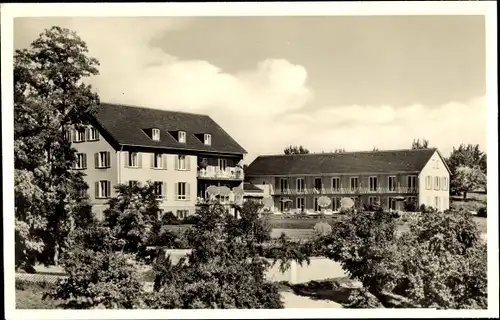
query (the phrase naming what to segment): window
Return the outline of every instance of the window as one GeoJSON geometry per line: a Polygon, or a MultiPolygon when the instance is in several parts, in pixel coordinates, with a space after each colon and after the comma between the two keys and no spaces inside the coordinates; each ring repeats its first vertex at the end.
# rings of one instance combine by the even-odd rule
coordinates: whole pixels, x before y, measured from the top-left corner
{"type": "Polygon", "coordinates": [[[204,134],[204,144],[207,145],[211,145],[211,135],[209,134],[204,134]]]}
{"type": "Polygon", "coordinates": [[[166,169],[166,155],[158,153],[154,153],[152,156],[152,168],[159,169],[166,169]]]}
{"type": "Polygon", "coordinates": [[[85,129],[79,129],[75,131],[75,134],[73,142],[84,142],[85,140],[85,129]]]}
{"type": "Polygon", "coordinates": [[[93,127],[90,127],[88,130],[88,140],[91,141],[95,141],[99,140],[99,133],[97,129],[93,127]]]}
{"type": "Polygon", "coordinates": [[[378,178],[376,177],[369,177],[369,187],[370,191],[377,191],[378,185],[378,178]]]}
{"type": "Polygon", "coordinates": [[[85,198],[86,198],[87,194],[87,190],[85,189],[80,189],[76,191],[76,197],[80,199],[85,198]]]}
{"type": "Polygon", "coordinates": [[[281,178],[283,179],[280,179],[280,188],[281,192],[285,192],[288,191],[289,187],[288,185],[288,181],[289,180],[281,178]]]}
{"type": "Polygon", "coordinates": [[[178,155],[177,158],[177,170],[189,170],[189,166],[188,162],[189,162],[188,158],[184,155],[178,155]]]}
{"type": "Polygon", "coordinates": [[[189,214],[189,211],[187,210],[177,210],[176,214],[178,219],[182,219],[186,218],[189,214]]]}
{"type": "Polygon", "coordinates": [[[135,152],[130,152],[128,155],[128,166],[131,167],[140,167],[140,159],[139,153],[135,152]]]}
{"type": "Polygon", "coordinates": [[[332,188],[334,192],[339,192],[340,190],[340,178],[336,177],[334,178],[332,178],[332,188]]]}
{"type": "Polygon", "coordinates": [[[315,178],[314,183],[314,188],[317,190],[321,190],[322,188],[322,179],[320,178],[315,178]]]}
{"type": "Polygon", "coordinates": [[[179,182],[178,184],[177,182],[176,192],[178,201],[179,200],[189,200],[189,195],[190,191],[189,188],[189,184],[185,182],[179,182]]]}
{"type": "Polygon", "coordinates": [[[396,191],[396,178],[395,176],[392,176],[388,177],[388,187],[390,192],[392,192],[396,191]]]}
{"type": "Polygon", "coordinates": [[[130,180],[129,183],[128,182],[130,188],[132,188],[138,186],[139,184],[137,180],[130,180]]]}
{"type": "Polygon", "coordinates": [[[179,131],[178,134],[178,139],[180,143],[186,143],[186,132],[182,131],[179,131]]]}
{"type": "Polygon", "coordinates": [[[297,209],[300,209],[301,211],[305,209],[305,198],[301,197],[298,197],[296,200],[297,209]]]}
{"type": "Polygon", "coordinates": [[[437,197],[436,195],[435,200],[435,208],[438,209],[440,208],[440,197],[437,197]]]}
{"type": "Polygon", "coordinates": [[[297,181],[297,192],[304,192],[305,186],[305,182],[303,178],[298,178],[297,181]]]}
{"type": "Polygon", "coordinates": [[[109,198],[111,195],[111,183],[110,181],[102,180],[97,182],[96,183],[96,198],[109,198]]]}
{"type": "Polygon", "coordinates": [[[154,192],[157,199],[159,199],[163,198],[165,194],[164,189],[164,183],[159,181],[155,181],[154,184],[154,192]]]}
{"type": "Polygon", "coordinates": [[[442,177],[441,180],[441,186],[442,190],[446,191],[447,189],[448,191],[448,181],[447,177],[442,177]]]}
{"type": "Polygon", "coordinates": [[[418,177],[414,176],[407,176],[407,184],[408,188],[413,189],[417,188],[416,187],[416,178],[418,177]]]}
{"type": "Polygon", "coordinates": [[[76,156],[76,160],[74,165],[74,169],[86,169],[87,167],[87,158],[85,153],[77,153],[76,156]]]}
{"type": "Polygon", "coordinates": [[[434,177],[434,188],[435,190],[439,190],[440,188],[440,178],[438,177],[434,177]]]}
{"type": "Polygon", "coordinates": [[[109,168],[110,166],[110,152],[104,151],[105,152],[100,152],[95,154],[95,162],[96,168],[109,168]]]}
{"type": "Polygon", "coordinates": [[[218,162],[219,169],[223,171],[226,170],[227,165],[227,161],[226,159],[222,159],[220,158],[219,157],[218,162]]]}
{"type": "Polygon", "coordinates": [[[389,208],[391,210],[397,210],[397,200],[394,198],[390,197],[388,198],[389,208]]]}
{"type": "Polygon", "coordinates": [[[368,204],[371,205],[377,205],[379,202],[379,198],[375,196],[370,196],[368,199],[368,204]]]}
{"type": "Polygon", "coordinates": [[[351,177],[350,180],[350,186],[352,191],[357,190],[359,187],[359,178],[357,177],[351,177]]]}
{"type": "Polygon", "coordinates": [[[152,128],[152,131],[151,136],[152,140],[159,141],[160,139],[160,129],[156,128],[152,128]]]}
{"type": "Polygon", "coordinates": [[[432,177],[430,176],[426,176],[426,189],[428,190],[432,189],[432,177]]]}
{"type": "Polygon", "coordinates": [[[339,211],[341,207],[341,198],[339,197],[333,197],[332,200],[332,207],[333,211],[339,211]]]}
{"type": "Polygon", "coordinates": [[[316,211],[316,212],[321,210],[321,209],[318,203],[318,197],[315,197],[314,200],[314,211],[316,211]]]}

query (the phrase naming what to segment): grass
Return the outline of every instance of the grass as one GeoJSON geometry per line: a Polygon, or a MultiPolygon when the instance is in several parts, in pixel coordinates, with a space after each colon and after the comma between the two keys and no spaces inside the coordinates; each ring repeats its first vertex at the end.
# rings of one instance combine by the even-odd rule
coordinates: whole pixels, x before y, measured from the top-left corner
{"type": "Polygon", "coordinates": [[[16,280],[16,309],[54,309],[58,308],[62,301],[53,299],[51,298],[43,299],[44,294],[49,291],[53,288],[53,284],[46,283],[42,282],[28,282],[16,280]]]}

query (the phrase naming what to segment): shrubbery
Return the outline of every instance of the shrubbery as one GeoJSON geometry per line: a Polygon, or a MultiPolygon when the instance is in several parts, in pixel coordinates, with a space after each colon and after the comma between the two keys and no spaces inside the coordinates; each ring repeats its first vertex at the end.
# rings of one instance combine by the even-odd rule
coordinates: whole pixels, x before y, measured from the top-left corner
{"type": "Polygon", "coordinates": [[[487,217],[487,207],[482,207],[478,209],[477,216],[479,217],[487,217]]]}
{"type": "MultiPolygon", "coordinates": [[[[396,231],[396,218],[390,213],[382,212],[351,215],[348,219],[334,223],[330,235],[322,239],[322,247],[325,248],[324,254],[335,261],[339,261],[352,278],[360,280],[367,292],[379,299],[382,304],[389,307],[479,308],[487,308],[487,300],[486,245],[480,241],[480,233],[471,216],[448,211],[444,213],[424,214],[409,221],[409,230],[398,237],[396,231]]],[[[358,297],[355,304],[359,307],[359,302],[364,300],[358,297]]]]}

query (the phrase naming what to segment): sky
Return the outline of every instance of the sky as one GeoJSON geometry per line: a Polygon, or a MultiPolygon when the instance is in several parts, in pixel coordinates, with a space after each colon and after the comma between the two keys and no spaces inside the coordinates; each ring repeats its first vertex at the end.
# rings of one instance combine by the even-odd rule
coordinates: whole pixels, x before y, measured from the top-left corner
{"type": "Polygon", "coordinates": [[[99,75],[87,80],[99,94],[102,102],[107,102],[208,114],[247,150],[246,163],[263,154],[280,154],[287,145],[302,145],[312,152],[328,152],[341,147],[348,151],[410,148],[413,138],[425,138],[446,156],[461,143],[474,143],[486,151],[486,88],[485,21],[483,16],[354,16],[262,17],[226,17],[42,18],[15,18],[14,23],[14,48],[26,48],[46,28],[56,25],[74,30],[87,43],[90,55],[100,60],[99,75]]]}

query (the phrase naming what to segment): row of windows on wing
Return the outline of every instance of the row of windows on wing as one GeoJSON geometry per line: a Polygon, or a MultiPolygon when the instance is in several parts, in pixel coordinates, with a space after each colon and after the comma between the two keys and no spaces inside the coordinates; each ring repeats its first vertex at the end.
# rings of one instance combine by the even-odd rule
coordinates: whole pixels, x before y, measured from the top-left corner
{"type": "MultiPolygon", "coordinates": [[[[388,176],[388,187],[390,191],[395,191],[399,186],[400,182],[398,182],[396,176],[388,176]]],[[[378,177],[374,176],[369,178],[369,189],[373,191],[378,190],[379,186],[379,181],[378,177]]],[[[331,185],[333,190],[339,190],[342,188],[341,179],[340,177],[335,177],[331,178],[331,185]]],[[[417,182],[417,176],[412,175],[407,177],[406,182],[407,183],[406,187],[411,188],[416,188],[417,182]]],[[[350,181],[349,187],[354,190],[360,187],[359,177],[350,177],[349,181],[350,181]]],[[[299,191],[305,191],[305,178],[296,178],[296,189],[299,191]]],[[[315,178],[313,188],[319,190],[324,188],[323,178],[315,178]]],[[[285,190],[289,189],[289,179],[285,178],[280,178],[280,189],[285,190]]]]}
{"type": "MultiPolygon", "coordinates": [[[[105,180],[95,181],[95,198],[98,199],[110,198],[112,189],[111,181],[105,180]]],[[[174,199],[179,200],[190,200],[190,183],[186,182],[175,182],[174,185],[174,199]]],[[[161,181],[153,181],[155,195],[157,199],[167,199],[167,182],[161,181]]],[[[128,183],[129,187],[134,187],[139,185],[139,181],[131,180],[128,183]]]]}
{"type": "MultiPolygon", "coordinates": [[[[156,141],[160,141],[161,137],[160,133],[160,129],[154,128],[151,129],[151,139],[156,141]]],[[[179,143],[186,143],[187,138],[187,134],[186,132],[181,130],[182,131],[177,131],[177,139],[179,143]]],[[[206,145],[211,145],[211,134],[203,134],[203,143],[206,145]]],[[[145,130],[148,131],[149,133],[149,130],[145,130]]]]}
{"type": "MultiPolygon", "coordinates": [[[[95,168],[111,168],[111,156],[109,151],[99,152],[94,154],[94,164],[95,168]]],[[[167,169],[167,154],[153,153],[150,159],[150,167],[157,169],[167,169]]],[[[125,166],[133,168],[142,168],[142,154],[137,152],[129,152],[125,158],[126,158],[125,166]]],[[[191,170],[191,158],[184,155],[177,155],[175,158],[175,170],[191,170]]],[[[74,168],[77,169],[87,169],[87,153],[77,153],[74,168]]]]}
{"type": "MultiPolygon", "coordinates": [[[[304,197],[297,197],[295,202],[297,207],[291,208],[286,205],[290,202],[280,201],[280,208],[282,212],[288,209],[298,209],[302,210],[306,209],[305,200],[307,199],[304,197]]],[[[334,212],[339,211],[341,207],[341,201],[342,197],[332,197],[330,207],[334,212]]],[[[368,205],[376,205],[380,204],[380,196],[368,196],[368,205]]],[[[392,197],[388,197],[387,200],[388,200],[389,208],[396,209],[396,200],[392,197]]],[[[321,211],[324,207],[319,206],[318,197],[314,197],[314,211],[321,211]]],[[[418,206],[418,198],[414,196],[411,196],[406,198],[407,201],[414,203],[418,206]]],[[[355,203],[358,201],[357,197],[350,197],[355,203]]]]}

